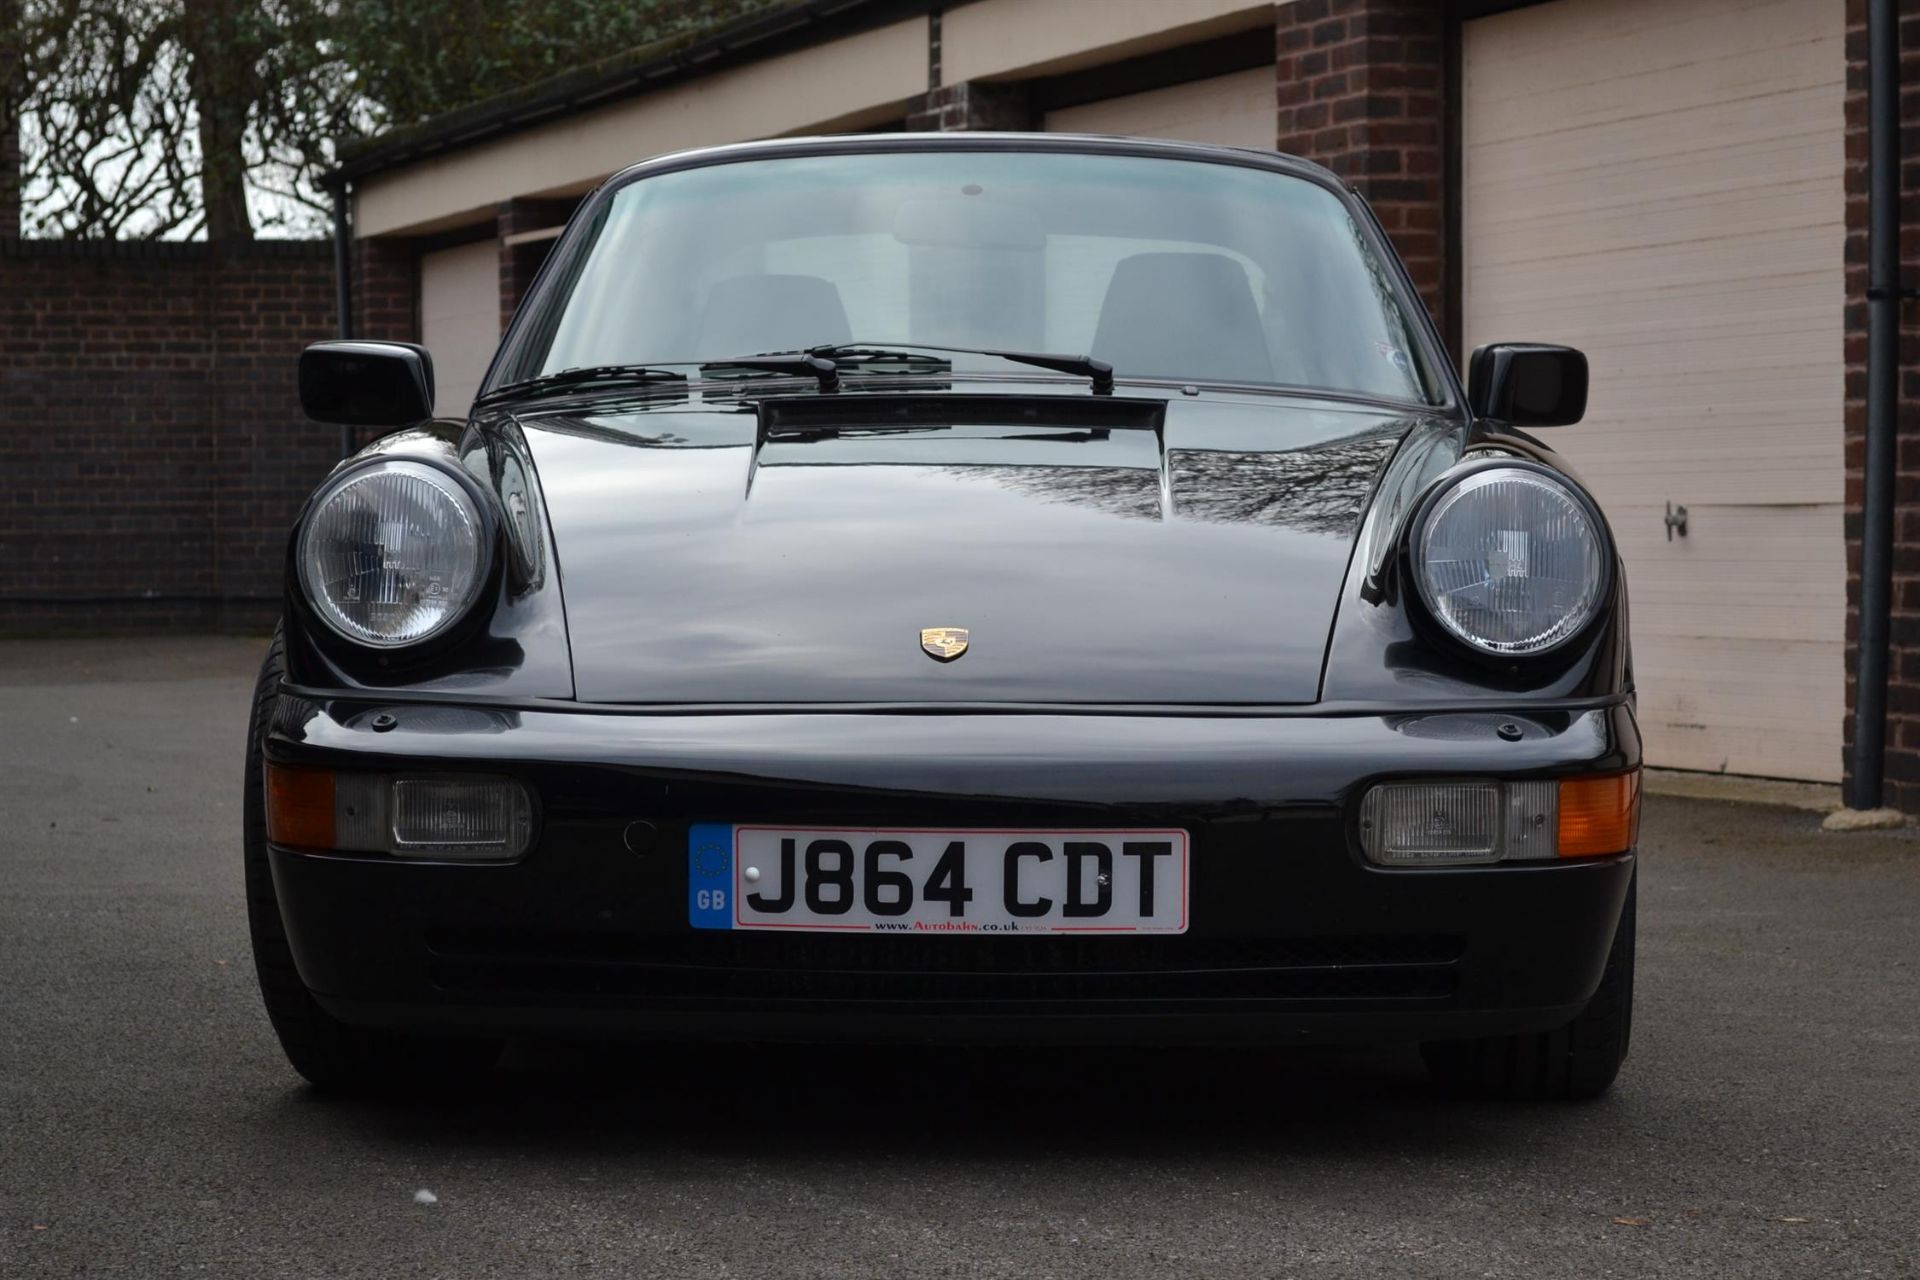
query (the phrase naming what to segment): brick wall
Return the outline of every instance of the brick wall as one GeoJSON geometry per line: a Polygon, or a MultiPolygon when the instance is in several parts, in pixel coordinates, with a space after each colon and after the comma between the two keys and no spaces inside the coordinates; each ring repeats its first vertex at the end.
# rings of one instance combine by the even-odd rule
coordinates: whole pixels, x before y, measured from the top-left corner
{"type": "Polygon", "coordinates": [[[416,246],[406,239],[375,237],[354,241],[352,256],[353,333],[356,337],[395,341],[417,341],[420,329],[417,311],[419,256],[416,246]]]}
{"type": "Polygon", "coordinates": [[[517,199],[499,204],[496,213],[496,233],[499,239],[500,328],[503,332],[556,241],[543,239],[515,244],[506,243],[510,238],[531,232],[541,232],[564,225],[578,204],[578,200],[517,199]]]}
{"type": "Polygon", "coordinates": [[[1444,161],[1447,144],[1445,93],[1446,6],[1426,0],[1296,0],[1277,9],[1276,47],[1279,150],[1320,162],[1353,184],[1367,199],[1390,236],[1433,315],[1447,329],[1444,161]]]}
{"type": "Polygon", "coordinates": [[[1026,84],[985,82],[958,83],[937,87],[909,103],[904,130],[911,132],[1026,130],[1038,127],[1026,84]]]}
{"type": "Polygon", "coordinates": [[[330,249],[326,243],[180,244],[11,241],[0,243],[0,518],[0,634],[180,627],[264,628],[277,613],[286,533],[300,503],[337,458],[338,429],[306,421],[297,404],[296,357],[307,342],[333,334],[335,321],[330,249]]]}
{"type": "MultiPolygon", "coordinates": [[[[1868,235],[1867,180],[1868,141],[1866,0],[1847,0],[1846,176],[1845,449],[1846,480],[1847,622],[1846,738],[1849,781],[1856,688],[1855,651],[1859,620],[1864,449],[1866,402],[1868,235]]],[[[1920,303],[1903,303],[1898,406],[1898,474],[1896,484],[1893,610],[1891,620],[1890,682],[1883,804],[1911,813],[1920,812],[1920,435],[1911,434],[1916,406],[1920,406],[1920,340],[1912,329],[1920,314],[1920,303]]],[[[1920,0],[1901,0],[1900,13],[1903,142],[1901,176],[1902,283],[1920,286],[1920,118],[1920,0]]]]}

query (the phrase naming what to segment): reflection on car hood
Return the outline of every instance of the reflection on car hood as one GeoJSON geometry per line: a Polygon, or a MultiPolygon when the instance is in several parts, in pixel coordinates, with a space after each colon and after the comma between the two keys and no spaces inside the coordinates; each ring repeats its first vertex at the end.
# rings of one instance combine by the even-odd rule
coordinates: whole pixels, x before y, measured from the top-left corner
{"type": "Polygon", "coordinates": [[[549,509],[568,617],[578,698],[591,702],[1300,703],[1315,701],[1337,597],[1374,478],[1415,419],[1375,409],[1273,397],[1237,402],[1175,397],[1158,428],[1093,429],[1050,422],[1049,395],[1032,396],[1036,412],[1016,426],[968,424],[963,400],[938,424],[766,435],[750,401],[606,403],[521,416],[549,509]],[[920,645],[926,628],[966,628],[969,648],[955,661],[933,661],[920,645]]]}

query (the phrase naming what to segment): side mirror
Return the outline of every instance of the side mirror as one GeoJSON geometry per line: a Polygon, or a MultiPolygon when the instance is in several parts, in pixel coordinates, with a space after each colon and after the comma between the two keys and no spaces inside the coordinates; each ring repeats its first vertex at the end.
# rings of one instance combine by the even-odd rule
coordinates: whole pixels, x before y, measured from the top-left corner
{"type": "Polygon", "coordinates": [[[314,420],[338,425],[392,427],[407,425],[433,417],[434,381],[431,356],[424,347],[407,343],[336,339],[308,345],[300,357],[298,383],[303,410],[314,420]]]}
{"type": "Polygon", "coordinates": [[[1478,347],[1471,356],[1468,381],[1469,405],[1475,416],[1500,420],[1519,427],[1551,427],[1576,424],[1584,416],[1589,386],[1589,367],[1584,353],[1569,347],[1540,344],[1497,343],[1478,347]]]}

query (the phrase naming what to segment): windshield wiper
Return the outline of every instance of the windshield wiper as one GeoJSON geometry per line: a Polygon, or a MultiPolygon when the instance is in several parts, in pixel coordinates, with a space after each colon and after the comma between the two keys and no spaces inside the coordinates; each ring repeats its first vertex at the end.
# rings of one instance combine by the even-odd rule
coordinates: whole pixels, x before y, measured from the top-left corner
{"type": "MultiPolygon", "coordinates": [[[[497,400],[557,394],[591,384],[608,385],[649,385],[668,382],[687,382],[687,375],[671,368],[632,364],[609,364],[571,368],[503,385],[480,397],[476,403],[491,403],[497,400]]],[[[822,392],[839,390],[838,367],[833,360],[803,352],[748,356],[698,362],[698,370],[704,375],[712,370],[739,369],[817,378],[822,392]]]]}
{"type": "Polygon", "coordinates": [[[610,364],[571,368],[503,385],[479,397],[475,403],[485,404],[509,398],[534,397],[561,392],[589,384],[651,385],[658,383],[687,381],[684,374],[668,369],[637,365],[610,364]]]}
{"type": "Polygon", "coordinates": [[[817,346],[809,350],[816,357],[830,357],[857,363],[863,358],[885,360],[909,359],[914,352],[926,351],[981,355],[1090,378],[1094,394],[1111,395],[1114,389],[1114,372],[1112,364],[1089,356],[962,347],[915,343],[858,344],[848,343],[817,346]]]}
{"type": "Polygon", "coordinates": [[[703,375],[711,370],[734,368],[817,378],[821,393],[834,393],[840,389],[837,363],[819,353],[806,353],[758,355],[701,362],[699,367],[703,375]]]}

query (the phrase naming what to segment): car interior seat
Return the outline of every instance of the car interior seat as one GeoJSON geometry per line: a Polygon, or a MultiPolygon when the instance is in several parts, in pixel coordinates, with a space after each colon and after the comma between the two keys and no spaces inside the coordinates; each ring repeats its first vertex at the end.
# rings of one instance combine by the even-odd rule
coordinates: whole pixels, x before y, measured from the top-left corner
{"type": "Polygon", "coordinates": [[[1273,369],[1251,282],[1242,264],[1219,253],[1154,252],[1132,255],[1119,261],[1108,286],[1096,330],[1091,354],[1112,364],[1118,376],[1172,376],[1187,380],[1234,382],[1271,382],[1273,369]]]}
{"type": "Polygon", "coordinates": [[[838,289],[831,281],[817,276],[792,274],[757,274],[718,280],[711,288],[696,331],[695,352],[702,359],[718,359],[850,341],[851,337],[848,315],[838,289]]]}

